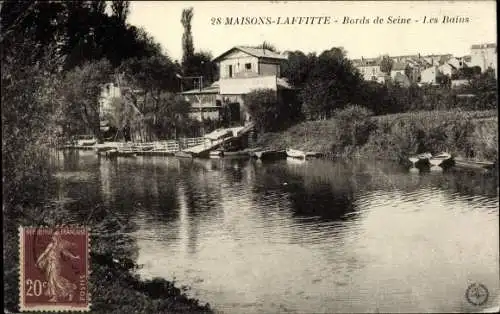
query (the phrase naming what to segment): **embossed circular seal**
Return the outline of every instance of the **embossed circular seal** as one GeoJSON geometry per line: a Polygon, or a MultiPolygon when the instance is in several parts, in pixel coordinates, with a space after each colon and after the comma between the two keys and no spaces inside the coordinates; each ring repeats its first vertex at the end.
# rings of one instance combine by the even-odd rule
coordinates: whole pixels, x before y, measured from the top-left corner
{"type": "Polygon", "coordinates": [[[467,288],[466,293],[465,295],[468,302],[473,305],[479,306],[484,304],[487,302],[489,295],[488,289],[483,284],[477,283],[473,283],[467,288]]]}

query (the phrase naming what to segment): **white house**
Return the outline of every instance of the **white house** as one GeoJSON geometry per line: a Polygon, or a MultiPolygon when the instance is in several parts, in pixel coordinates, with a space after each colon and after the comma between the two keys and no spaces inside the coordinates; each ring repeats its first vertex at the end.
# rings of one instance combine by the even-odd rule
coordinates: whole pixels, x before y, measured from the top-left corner
{"type": "Polygon", "coordinates": [[[99,100],[99,111],[100,117],[104,117],[106,113],[110,112],[111,108],[112,109],[111,105],[113,97],[114,98],[116,98],[121,96],[121,91],[117,84],[116,84],[112,82],[111,83],[105,84],[101,89],[101,94],[99,100]]]}
{"type": "Polygon", "coordinates": [[[471,60],[470,64],[473,66],[479,66],[483,72],[490,68],[491,68],[497,72],[497,45],[493,43],[488,44],[471,45],[471,60]]]}
{"type": "Polygon", "coordinates": [[[245,124],[252,120],[245,105],[244,96],[254,90],[259,89],[270,89],[276,91],[278,101],[283,101],[294,90],[281,75],[281,64],[287,61],[286,55],[276,53],[267,49],[236,46],[228,50],[213,60],[219,65],[220,79],[211,86],[200,90],[186,91],[182,93],[191,104],[193,113],[200,112],[196,115],[200,119],[209,117],[214,118],[223,116],[225,111],[231,124],[245,124]]]}
{"type": "Polygon", "coordinates": [[[420,83],[427,84],[436,84],[437,80],[437,77],[439,73],[438,67],[436,66],[432,66],[420,72],[420,83]]]}
{"type": "Polygon", "coordinates": [[[393,80],[398,74],[405,75],[406,65],[406,63],[401,62],[397,62],[393,64],[390,75],[393,80]]]}
{"type": "Polygon", "coordinates": [[[449,63],[445,63],[445,64],[439,66],[438,69],[441,73],[450,77],[452,76],[452,74],[456,73],[457,69],[458,68],[449,63]]]}
{"type": "Polygon", "coordinates": [[[371,81],[379,81],[380,76],[384,74],[381,70],[381,58],[374,58],[366,59],[362,58],[359,60],[353,60],[353,63],[358,70],[359,70],[362,75],[364,80],[371,81]]]}

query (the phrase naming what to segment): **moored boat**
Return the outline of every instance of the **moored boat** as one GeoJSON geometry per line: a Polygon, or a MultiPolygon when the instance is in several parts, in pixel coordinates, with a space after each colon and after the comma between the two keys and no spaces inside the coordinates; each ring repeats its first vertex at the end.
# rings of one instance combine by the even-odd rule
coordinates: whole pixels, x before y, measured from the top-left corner
{"type": "Polygon", "coordinates": [[[433,155],[427,152],[426,153],[422,153],[417,155],[411,156],[407,159],[412,163],[412,168],[425,168],[431,165],[429,161],[432,156],[433,155]]]}
{"type": "Polygon", "coordinates": [[[246,150],[234,151],[216,150],[209,152],[209,157],[212,158],[231,157],[249,157],[251,152],[252,151],[246,150]]]}
{"type": "Polygon", "coordinates": [[[221,158],[224,154],[224,152],[220,150],[213,150],[215,151],[210,151],[209,156],[211,158],[221,158]]]}
{"type": "Polygon", "coordinates": [[[302,151],[293,149],[286,149],[286,153],[288,157],[300,159],[305,159],[306,155],[306,153],[302,151]]]}
{"type": "Polygon", "coordinates": [[[193,158],[193,154],[188,152],[180,151],[179,151],[175,153],[174,154],[175,157],[184,158],[193,158]]]}
{"type": "Polygon", "coordinates": [[[442,166],[446,161],[451,160],[452,156],[448,153],[447,152],[443,152],[438,154],[437,154],[428,159],[430,160],[429,161],[432,166],[442,166]]]}
{"type": "Polygon", "coordinates": [[[319,158],[323,155],[321,153],[317,152],[306,152],[305,154],[305,158],[319,158]]]}
{"type": "Polygon", "coordinates": [[[253,156],[258,159],[263,160],[280,159],[284,159],[288,156],[287,155],[286,151],[285,151],[266,150],[262,151],[257,151],[253,152],[253,156]]]}
{"type": "Polygon", "coordinates": [[[496,164],[495,162],[487,161],[481,161],[469,159],[459,158],[454,158],[455,164],[455,166],[459,168],[476,169],[480,170],[482,169],[486,170],[490,170],[495,168],[496,164]]]}

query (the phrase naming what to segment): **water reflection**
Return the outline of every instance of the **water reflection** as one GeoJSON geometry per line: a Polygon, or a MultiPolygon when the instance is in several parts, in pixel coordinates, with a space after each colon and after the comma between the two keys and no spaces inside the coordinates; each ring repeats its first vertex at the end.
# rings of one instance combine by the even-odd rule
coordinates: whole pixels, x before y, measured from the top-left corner
{"type": "Polygon", "coordinates": [[[72,209],[84,212],[86,206],[100,205],[126,220],[133,220],[138,227],[133,236],[139,249],[138,262],[144,265],[142,276],[175,277],[180,283],[192,286],[192,295],[221,309],[233,313],[298,311],[303,312],[368,312],[473,311],[463,298],[468,281],[479,281],[487,286],[492,296],[498,295],[498,226],[498,187],[496,178],[481,175],[456,172],[410,174],[396,165],[380,162],[281,161],[270,163],[238,159],[216,159],[198,160],[155,157],[119,158],[111,160],[68,154],[62,158],[60,166],[62,173],[87,174],[60,177],[61,196],[78,200],[72,209]]]}

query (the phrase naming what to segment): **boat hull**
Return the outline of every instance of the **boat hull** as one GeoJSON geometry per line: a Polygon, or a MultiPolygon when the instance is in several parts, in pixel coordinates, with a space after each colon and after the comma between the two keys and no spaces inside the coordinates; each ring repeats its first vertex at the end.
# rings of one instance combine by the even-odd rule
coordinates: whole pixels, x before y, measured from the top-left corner
{"type": "Polygon", "coordinates": [[[271,151],[260,151],[254,152],[253,156],[261,160],[273,160],[284,159],[288,156],[287,155],[286,151],[273,151],[269,150],[271,151]]]}
{"type": "Polygon", "coordinates": [[[299,159],[305,159],[306,155],[305,152],[297,150],[291,149],[287,149],[286,152],[287,157],[289,157],[299,159]]]}
{"type": "Polygon", "coordinates": [[[462,159],[455,159],[455,166],[458,168],[470,169],[475,170],[492,170],[496,168],[496,163],[494,162],[478,161],[462,159]]]}
{"type": "Polygon", "coordinates": [[[179,151],[181,152],[177,152],[173,155],[176,157],[183,158],[193,158],[193,155],[190,153],[179,151]]]}

